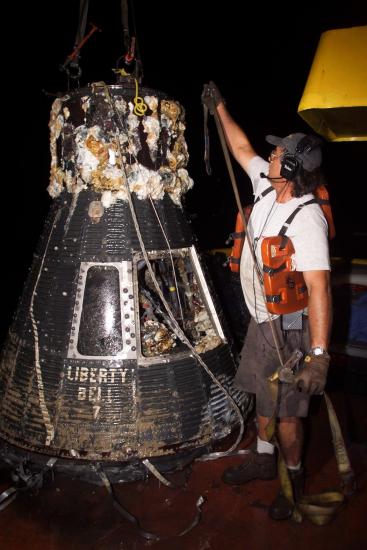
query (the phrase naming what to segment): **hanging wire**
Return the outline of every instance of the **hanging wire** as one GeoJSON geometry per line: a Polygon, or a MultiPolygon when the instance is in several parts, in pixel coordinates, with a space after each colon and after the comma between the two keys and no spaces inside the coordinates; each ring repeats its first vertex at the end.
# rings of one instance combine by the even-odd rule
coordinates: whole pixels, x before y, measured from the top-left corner
{"type": "MultiPolygon", "coordinates": [[[[237,404],[224,386],[219,381],[211,371],[196,350],[181,328],[171,310],[161,290],[147,253],[140,229],[140,227],[133,203],[131,193],[129,188],[128,179],[124,162],[122,166],[125,173],[127,198],[132,218],[139,242],[142,253],[148,270],[157,293],[172,323],[172,327],[175,333],[178,337],[190,350],[192,355],[206,372],[213,382],[226,396],[230,404],[239,418],[240,428],[239,433],[236,440],[230,448],[226,451],[215,453],[215,458],[223,457],[227,456],[237,448],[242,438],[244,431],[244,422],[242,414],[237,404]]],[[[127,130],[113,99],[107,85],[103,83],[106,95],[117,119],[125,134],[128,135],[127,130]]],[[[123,158],[120,142],[120,140],[117,140],[121,158],[123,158]]],[[[138,159],[133,155],[138,167],[139,166],[138,159]]],[[[169,238],[164,233],[167,243],[169,238]]],[[[172,252],[168,242],[170,253],[172,252]]],[[[163,231],[163,226],[161,225],[163,231]]]]}

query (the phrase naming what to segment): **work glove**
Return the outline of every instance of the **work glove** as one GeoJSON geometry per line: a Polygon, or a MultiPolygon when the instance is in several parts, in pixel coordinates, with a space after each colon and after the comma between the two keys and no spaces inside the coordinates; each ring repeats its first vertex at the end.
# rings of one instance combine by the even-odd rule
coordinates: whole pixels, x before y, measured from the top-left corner
{"type": "Polygon", "coordinates": [[[203,93],[202,91],[201,99],[202,103],[207,106],[211,114],[214,114],[215,109],[220,103],[224,101],[218,88],[214,82],[210,81],[208,84],[204,84],[203,93]]]}
{"type": "Polygon", "coordinates": [[[295,376],[295,383],[299,391],[307,393],[311,395],[321,394],[325,388],[330,360],[330,356],[326,353],[319,355],[307,354],[304,360],[304,363],[300,371],[295,376]]]}

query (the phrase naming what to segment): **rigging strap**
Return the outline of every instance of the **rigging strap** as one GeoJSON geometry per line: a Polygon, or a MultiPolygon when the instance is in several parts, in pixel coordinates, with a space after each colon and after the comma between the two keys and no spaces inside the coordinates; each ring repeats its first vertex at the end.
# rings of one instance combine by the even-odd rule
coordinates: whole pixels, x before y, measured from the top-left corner
{"type": "Polygon", "coordinates": [[[89,3],[89,0],[80,0],[79,9],[79,20],[73,51],[70,55],[68,55],[64,63],[60,66],[60,70],[66,72],[69,78],[77,80],[80,78],[82,72],[79,63],[80,51],[83,46],[96,30],[100,30],[96,25],[92,24],[92,28],[86,36],[85,35],[89,3]]]}
{"type": "Polygon", "coordinates": [[[136,34],[135,20],[133,3],[130,4],[130,10],[128,0],[121,0],[121,15],[124,49],[125,53],[119,57],[116,63],[117,68],[113,71],[121,77],[130,77],[132,74],[138,82],[141,83],[143,75],[142,64],[140,57],[139,47],[136,34]],[[130,21],[132,25],[132,33],[130,30],[130,21]],[[122,67],[119,66],[121,62],[124,63],[122,67]]]}
{"type": "MultiPolygon", "coordinates": [[[[247,233],[247,222],[240,198],[236,181],[223,128],[214,102],[214,98],[212,98],[213,105],[209,110],[211,114],[213,114],[220,141],[225,159],[237,205],[243,226],[243,230],[247,233]]],[[[255,274],[258,279],[268,318],[269,325],[271,330],[272,336],[278,357],[280,366],[284,366],[284,361],[282,356],[281,349],[271,316],[266,307],[266,297],[262,281],[262,276],[256,257],[253,244],[251,241],[250,235],[248,235],[249,247],[250,253],[252,257],[255,269],[255,274]]]]}
{"type": "Polygon", "coordinates": [[[296,503],[294,499],[293,490],[288,471],[278,440],[275,435],[276,412],[279,392],[279,382],[290,384],[294,384],[294,376],[293,369],[303,354],[297,349],[283,367],[279,368],[268,380],[270,390],[275,408],[274,413],[266,429],[267,437],[274,442],[278,449],[278,473],[282,492],[289,502],[294,506],[292,520],[299,523],[306,517],[313,523],[320,526],[329,523],[346,499],[354,493],[356,489],[355,479],[348,455],[338,419],[331,401],[325,391],[323,393],[327,409],[328,417],[331,430],[334,452],[341,481],[341,491],[331,491],[310,495],[303,495],[296,503]]]}

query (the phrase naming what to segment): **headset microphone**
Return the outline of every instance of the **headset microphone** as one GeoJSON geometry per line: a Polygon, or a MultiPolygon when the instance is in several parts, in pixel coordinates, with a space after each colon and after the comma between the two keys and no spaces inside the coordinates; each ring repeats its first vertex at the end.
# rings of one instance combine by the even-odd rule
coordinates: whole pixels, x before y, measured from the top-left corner
{"type": "Polygon", "coordinates": [[[271,181],[272,180],[284,179],[284,177],[283,176],[277,177],[269,177],[271,176],[264,174],[266,173],[261,172],[260,175],[261,178],[265,178],[271,181]]]}

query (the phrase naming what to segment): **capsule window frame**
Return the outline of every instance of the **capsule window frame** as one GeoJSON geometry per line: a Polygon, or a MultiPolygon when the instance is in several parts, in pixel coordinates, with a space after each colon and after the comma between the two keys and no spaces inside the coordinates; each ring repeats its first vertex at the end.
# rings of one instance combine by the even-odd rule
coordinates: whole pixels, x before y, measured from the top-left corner
{"type": "MultiPolygon", "coordinates": [[[[156,250],[147,252],[148,260],[155,260],[165,258],[170,258],[170,254],[177,257],[184,255],[188,255],[198,284],[200,289],[200,294],[213,327],[222,344],[226,344],[227,340],[225,336],[218,316],[201,266],[196,248],[193,246],[191,247],[167,250],[156,250]]],[[[142,352],[142,347],[140,327],[139,294],[138,267],[138,262],[144,260],[143,252],[133,252],[133,278],[134,300],[137,305],[135,309],[135,319],[138,363],[143,366],[148,366],[151,364],[158,364],[166,361],[176,361],[186,358],[193,354],[189,348],[183,351],[176,353],[168,353],[155,356],[145,356],[142,352]]]]}
{"type": "Polygon", "coordinates": [[[136,321],[132,274],[132,261],[123,261],[121,262],[81,262],[79,270],[77,286],[67,357],[69,359],[84,359],[98,361],[105,360],[128,359],[137,359],[137,342],[135,326],[136,321]],[[117,269],[119,274],[120,298],[121,331],[122,341],[122,349],[114,355],[84,355],[79,352],[78,347],[79,331],[83,306],[87,275],[88,270],[93,267],[113,267],[117,269]]]}

